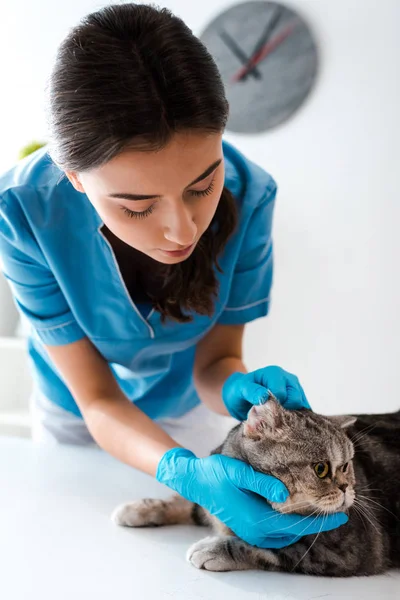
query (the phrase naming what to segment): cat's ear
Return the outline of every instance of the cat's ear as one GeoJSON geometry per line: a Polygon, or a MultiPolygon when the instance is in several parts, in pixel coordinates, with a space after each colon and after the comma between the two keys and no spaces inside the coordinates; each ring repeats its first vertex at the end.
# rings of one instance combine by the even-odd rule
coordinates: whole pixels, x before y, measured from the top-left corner
{"type": "Polygon", "coordinates": [[[349,427],[354,424],[357,420],[357,417],[349,415],[332,415],[326,416],[328,415],[324,415],[325,419],[326,418],[339,428],[345,429],[349,427]]]}
{"type": "Polygon", "coordinates": [[[259,405],[253,405],[248,414],[247,419],[243,425],[243,433],[245,436],[255,440],[259,440],[263,437],[282,437],[284,421],[284,410],[277,399],[271,395],[269,399],[263,404],[259,405]]]}

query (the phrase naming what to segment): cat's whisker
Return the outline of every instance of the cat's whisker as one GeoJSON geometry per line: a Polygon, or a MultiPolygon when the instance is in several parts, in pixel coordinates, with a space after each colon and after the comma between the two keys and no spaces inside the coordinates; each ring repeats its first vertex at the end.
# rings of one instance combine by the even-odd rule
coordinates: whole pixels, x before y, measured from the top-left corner
{"type": "MultiPolygon", "coordinates": [[[[370,495],[370,493],[367,497],[377,501],[382,499],[383,498],[382,494],[378,496],[376,495],[370,495]]],[[[357,493],[359,494],[356,495],[362,497],[362,494],[357,493]]]]}
{"type": "MultiPolygon", "coordinates": [[[[274,513],[269,515],[269,516],[254,523],[256,525],[264,522],[272,518],[276,518],[277,516],[276,512],[277,513],[279,513],[279,516],[285,516],[290,513],[278,511],[275,511],[274,513]]],[[[296,503],[293,505],[290,506],[296,506],[300,503],[296,503]]],[[[302,502],[301,504],[303,504],[302,502]]]]}
{"type": "MultiPolygon", "coordinates": [[[[317,509],[314,511],[309,515],[304,516],[304,517],[297,522],[297,525],[310,517],[311,517],[317,512],[318,512],[317,516],[311,521],[314,522],[318,517],[320,513],[320,511],[321,510],[317,509]]],[[[283,528],[279,528],[279,532],[289,529],[293,526],[291,525],[288,526],[283,528]]],[[[307,526],[306,526],[303,531],[305,531],[305,530],[307,526]]]]}
{"type": "Polygon", "coordinates": [[[323,515],[323,520],[322,520],[320,529],[318,533],[313,541],[310,545],[309,547],[300,559],[292,569],[293,572],[295,569],[298,565],[305,557],[312,547],[318,538],[321,532],[327,516],[323,515]]]}
{"type": "Polygon", "coordinates": [[[371,520],[371,516],[366,509],[365,506],[364,506],[359,503],[354,503],[353,506],[358,508],[361,513],[371,524],[372,525],[376,528],[374,524],[371,520]]]}
{"type": "MultiPolygon", "coordinates": [[[[362,448],[361,443],[360,443],[365,436],[364,435],[362,436],[356,440],[351,440],[355,450],[356,452],[358,447],[362,448]]],[[[368,440],[368,444],[369,444],[380,443],[376,441],[371,439],[372,438],[368,437],[368,434],[364,434],[367,436],[368,440]]]]}
{"type": "Polygon", "coordinates": [[[304,508],[305,506],[309,506],[309,504],[305,501],[302,500],[292,503],[286,507],[282,507],[283,509],[283,511],[281,510],[277,511],[280,512],[282,512],[290,508],[291,509],[292,509],[296,507],[301,506],[304,508]]]}
{"type": "Polygon", "coordinates": [[[359,491],[369,490],[370,491],[383,491],[379,488],[372,488],[368,485],[358,488],[359,491]]]}
{"type": "Polygon", "coordinates": [[[377,427],[379,424],[379,420],[378,422],[370,425],[359,432],[352,438],[350,438],[350,439],[354,445],[360,442],[360,440],[369,435],[373,429],[377,427]]]}
{"type": "Polygon", "coordinates": [[[378,492],[383,493],[381,488],[374,488],[367,486],[360,487],[356,486],[356,492],[357,494],[361,492],[378,492]]]}
{"type": "Polygon", "coordinates": [[[257,525],[265,522],[272,518],[277,518],[285,516],[285,513],[278,513],[278,515],[275,513],[274,513],[270,515],[269,516],[254,523],[254,525],[257,525]]]}
{"type": "Polygon", "coordinates": [[[370,523],[374,528],[377,532],[379,536],[380,533],[378,528],[377,528],[375,523],[373,522],[368,513],[367,507],[359,502],[361,501],[354,500],[353,506],[358,505],[359,509],[363,512],[364,516],[367,518],[370,523]]]}
{"type": "MultiPolygon", "coordinates": [[[[276,518],[276,512],[278,512],[280,516],[285,516],[291,513],[282,513],[278,511],[277,511],[264,519],[263,519],[255,523],[255,524],[259,524],[264,522],[272,518],[276,518]]],[[[304,517],[300,522],[305,519],[309,516],[311,516],[319,509],[317,509],[314,511],[309,515],[304,516],[304,517]]]]}
{"type": "MultiPolygon", "coordinates": [[[[356,453],[360,447],[361,450],[362,448],[361,439],[354,442],[353,441],[353,445],[356,453]]],[[[372,442],[370,438],[368,438],[368,444],[371,445],[376,442],[372,442]]],[[[377,442],[378,444],[380,443],[378,442],[377,442]]]]}
{"type": "Polygon", "coordinates": [[[368,529],[365,523],[364,516],[363,514],[357,506],[356,504],[353,504],[352,507],[355,511],[358,516],[359,516],[362,523],[366,532],[367,532],[368,535],[368,529]]]}
{"type": "Polygon", "coordinates": [[[367,426],[363,429],[358,432],[352,437],[350,437],[351,441],[360,439],[360,437],[363,437],[370,432],[379,425],[379,421],[376,422],[371,424],[367,426]]]}
{"type": "Polygon", "coordinates": [[[397,520],[400,522],[400,519],[392,512],[381,504],[382,503],[377,502],[370,497],[359,494],[357,495],[365,500],[363,501],[369,501],[373,503],[382,508],[392,515],[397,520]]]}
{"type": "Polygon", "coordinates": [[[365,432],[367,433],[359,434],[360,435],[353,437],[355,438],[350,438],[350,439],[353,444],[354,445],[358,444],[364,437],[368,436],[370,432],[365,432]]]}
{"type": "Polygon", "coordinates": [[[363,506],[364,510],[369,513],[372,517],[375,517],[375,515],[374,511],[378,510],[376,508],[371,506],[372,507],[367,506],[365,500],[356,499],[358,500],[358,504],[363,506]]]}
{"type": "MultiPolygon", "coordinates": [[[[298,506],[303,506],[304,504],[303,500],[298,502],[296,502],[290,505],[290,509],[294,508],[298,506]]],[[[276,516],[276,513],[274,513],[263,519],[255,523],[256,524],[260,524],[260,523],[265,521],[276,516]]],[[[281,510],[277,511],[275,512],[277,512],[281,515],[284,516],[282,515],[290,514],[290,512],[280,511],[281,510]]]]}

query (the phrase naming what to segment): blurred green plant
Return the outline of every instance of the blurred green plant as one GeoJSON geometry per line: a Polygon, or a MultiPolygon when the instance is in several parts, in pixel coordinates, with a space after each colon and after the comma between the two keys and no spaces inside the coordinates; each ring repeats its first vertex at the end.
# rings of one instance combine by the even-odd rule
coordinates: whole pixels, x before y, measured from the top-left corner
{"type": "Polygon", "coordinates": [[[35,140],[26,145],[20,150],[18,159],[20,160],[39,149],[47,144],[47,142],[43,142],[35,141],[35,140]]]}

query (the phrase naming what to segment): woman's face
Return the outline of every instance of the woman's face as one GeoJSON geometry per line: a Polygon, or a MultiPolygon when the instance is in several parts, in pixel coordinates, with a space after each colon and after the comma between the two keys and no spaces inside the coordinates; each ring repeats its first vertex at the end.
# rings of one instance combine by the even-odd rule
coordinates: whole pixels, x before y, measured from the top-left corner
{"type": "Polygon", "coordinates": [[[162,263],[171,264],[180,262],[188,258],[213,218],[224,186],[224,168],[222,144],[222,134],[213,134],[193,132],[186,132],[175,135],[171,142],[162,150],[151,152],[131,150],[125,151],[101,167],[85,173],[66,172],[67,177],[78,191],[84,192],[109,230],[127,244],[162,263]]]}

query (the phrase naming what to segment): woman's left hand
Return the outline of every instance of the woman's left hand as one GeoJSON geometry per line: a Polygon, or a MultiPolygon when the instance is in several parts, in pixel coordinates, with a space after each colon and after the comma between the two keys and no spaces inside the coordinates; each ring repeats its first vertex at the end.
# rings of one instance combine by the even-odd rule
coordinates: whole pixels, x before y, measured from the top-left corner
{"type": "Polygon", "coordinates": [[[248,412],[253,404],[261,404],[267,401],[269,396],[269,390],[278,399],[284,408],[289,409],[311,408],[297,377],[276,366],[268,366],[246,374],[237,372],[228,377],[223,386],[222,391],[222,398],[225,405],[231,415],[238,420],[242,421],[246,420],[248,412]]]}

